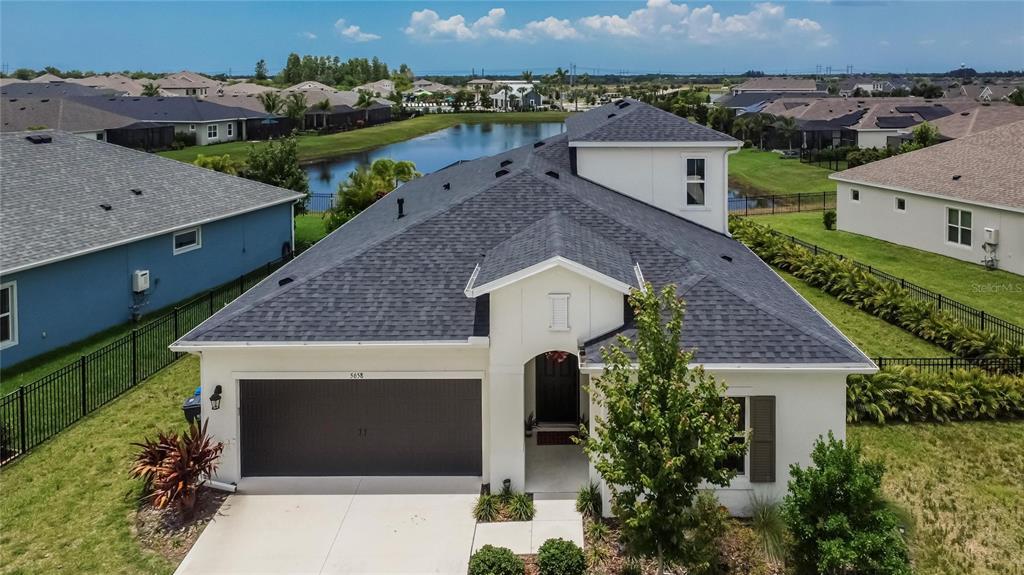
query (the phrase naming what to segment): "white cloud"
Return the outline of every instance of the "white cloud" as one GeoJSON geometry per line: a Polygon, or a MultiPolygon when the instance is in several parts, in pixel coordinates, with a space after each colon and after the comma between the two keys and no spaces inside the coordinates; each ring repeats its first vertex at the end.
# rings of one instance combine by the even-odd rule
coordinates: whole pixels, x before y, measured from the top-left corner
{"type": "Polygon", "coordinates": [[[309,40],[313,40],[317,39],[317,35],[311,32],[307,31],[303,32],[298,33],[298,36],[309,40]]]}
{"type": "Polygon", "coordinates": [[[507,12],[502,8],[493,8],[485,15],[469,23],[463,15],[457,14],[444,19],[434,10],[428,9],[412,12],[408,25],[403,30],[406,35],[419,40],[444,40],[467,41],[491,38],[515,41],[533,41],[544,38],[558,40],[578,38],[579,33],[569,20],[552,17],[529,22],[523,28],[506,28],[502,26],[507,12]]]}
{"type": "Polygon", "coordinates": [[[883,47],[887,47],[891,45],[891,42],[883,39],[884,40],[879,40],[878,45],[883,47]]]}
{"type": "Polygon", "coordinates": [[[338,19],[335,23],[334,27],[338,34],[352,42],[367,42],[377,40],[381,38],[379,35],[361,31],[360,26],[348,24],[345,19],[338,19]]]}
{"type": "Polygon", "coordinates": [[[692,8],[685,4],[677,4],[669,0],[648,0],[645,7],[631,12],[624,17],[616,14],[604,15],[599,14],[581,18],[578,23],[583,29],[594,33],[622,37],[659,39],[666,36],[683,38],[694,43],[709,44],[730,41],[757,40],[762,41],[788,37],[801,38],[818,46],[826,46],[833,43],[833,39],[818,22],[807,18],[786,18],[784,6],[769,2],[757,3],[750,12],[724,16],[710,5],[692,8]]]}
{"type": "Polygon", "coordinates": [[[937,40],[930,38],[926,38],[928,39],[922,39],[917,42],[921,46],[931,46],[935,44],[937,40]]]}

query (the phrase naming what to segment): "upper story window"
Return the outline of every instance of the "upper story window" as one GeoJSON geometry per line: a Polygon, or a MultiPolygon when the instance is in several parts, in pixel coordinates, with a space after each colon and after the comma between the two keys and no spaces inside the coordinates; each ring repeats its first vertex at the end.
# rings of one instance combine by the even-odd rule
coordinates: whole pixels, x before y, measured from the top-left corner
{"type": "Polygon", "coordinates": [[[850,191],[850,195],[851,201],[855,202],[859,202],[860,200],[860,191],[857,189],[851,189],[850,191]]]}
{"type": "Polygon", "coordinates": [[[201,227],[198,226],[173,233],[173,254],[176,255],[190,251],[201,247],[201,227]]]}
{"type": "Polygon", "coordinates": [[[189,131],[191,132],[195,132],[196,128],[195,124],[190,124],[189,127],[189,131]]]}
{"type": "Polygon", "coordinates": [[[970,247],[972,244],[972,215],[971,211],[952,208],[947,208],[947,241],[953,243],[970,247]]]}
{"type": "Polygon", "coordinates": [[[705,186],[706,182],[705,175],[706,160],[703,158],[688,158],[685,160],[686,168],[686,206],[705,206],[705,186]]]}
{"type": "Polygon", "coordinates": [[[549,294],[550,315],[549,328],[552,331],[566,331],[570,329],[569,316],[569,294],[549,294]]]}
{"type": "Polygon", "coordinates": [[[207,126],[207,137],[210,139],[214,139],[218,137],[218,124],[211,124],[207,126]]]}
{"type": "Polygon", "coordinates": [[[906,203],[906,199],[901,197],[894,197],[894,207],[895,211],[900,212],[906,212],[907,205],[906,203]]]}
{"type": "Polygon", "coordinates": [[[12,346],[17,344],[16,287],[16,282],[11,282],[0,285],[0,349],[12,346]]]}

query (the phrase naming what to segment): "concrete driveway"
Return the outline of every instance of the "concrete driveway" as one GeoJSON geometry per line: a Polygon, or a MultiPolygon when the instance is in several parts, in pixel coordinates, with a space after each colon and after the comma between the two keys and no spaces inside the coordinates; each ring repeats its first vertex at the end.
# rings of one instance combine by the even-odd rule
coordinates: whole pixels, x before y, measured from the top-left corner
{"type": "Polygon", "coordinates": [[[227,499],[218,516],[207,527],[177,570],[176,575],[243,574],[398,574],[431,573],[465,575],[473,542],[475,522],[470,513],[479,491],[479,480],[440,478],[345,478],[337,479],[287,479],[247,480],[238,487],[240,491],[227,499]],[[278,494],[286,489],[290,494],[278,494]]]}

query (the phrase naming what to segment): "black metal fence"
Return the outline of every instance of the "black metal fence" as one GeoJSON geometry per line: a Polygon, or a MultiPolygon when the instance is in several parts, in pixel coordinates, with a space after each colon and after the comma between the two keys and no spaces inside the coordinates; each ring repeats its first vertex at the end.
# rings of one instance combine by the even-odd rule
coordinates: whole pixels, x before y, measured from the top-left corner
{"type": "Polygon", "coordinates": [[[316,213],[320,213],[328,211],[333,208],[336,196],[335,194],[314,193],[310,193],[306,202],[306,208],[307,212],[316,213]]]}
{"type": "Polygon", "coordinates": [[[1002,339],[1017,345],[1024,345],[1024,328],[1005,320],[918,285],[899,277],[879,270],[870,265],[847,258],[843,255],[818,246],[787,234],[768,228],[770,232],[811,250],[815,255],[824,254],[833,256],[842,260],[847,260],[860,269],[885,282],[898,285],[909,292],[913,297],[934,304],[938,309],[947,313],[969,327],[992,333],[1002,339]]]}
{"type": "Polygon", "coordinates": [[[90,413],[127,391],[183,355],[169,351],[168,346],[229,302],[248,290],[283,264],[283,259],[272,262],[229,283],[214,289],[134,329],[126,335],[31,383],[27,384],[0,398],[0,466],[9,463],[90,413]]]}
{"type": "Polygon", "coordinates": [[[1024,373],[1024,358],[964,358],[951,356],[949,357],[920,357],[914,358],[892,357],[878,357],[873,359],[879,368],[912,366],[922,371],[939,373],[959,369],[977,368],[993,373],[1019,374],[1024,373]]]}
{"type": "Polygon", "coordinates": [[[729,210],[731,214],[748,216],[753,215],[768,215],[812,211],[822,211],[836,208],[836,191],[826,191],[824,192],[783,195],[754,196],[733,198],[729,198],[729,210]]]}

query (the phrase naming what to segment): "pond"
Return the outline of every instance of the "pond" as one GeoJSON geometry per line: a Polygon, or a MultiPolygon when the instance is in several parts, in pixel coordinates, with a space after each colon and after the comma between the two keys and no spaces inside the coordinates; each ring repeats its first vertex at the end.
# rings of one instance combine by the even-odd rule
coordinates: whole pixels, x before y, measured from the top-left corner
{"type": "Polygon", "coordinates": [[[559,134],[564,130],[562,122],[536,122],[532,123],[499,123],[459,124],[450,128],[405,141],[357,153],[349,154],[304,166],[309,177],[310,191],[314,194],[336,194],[339,183],[347,179],[349,173],[361,165],[369,164],[380,158],[412,161],[421,173],[430,173],[460,160],[469,160],[492,155],[559,134]]]}

